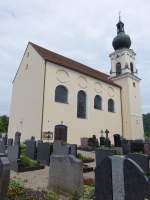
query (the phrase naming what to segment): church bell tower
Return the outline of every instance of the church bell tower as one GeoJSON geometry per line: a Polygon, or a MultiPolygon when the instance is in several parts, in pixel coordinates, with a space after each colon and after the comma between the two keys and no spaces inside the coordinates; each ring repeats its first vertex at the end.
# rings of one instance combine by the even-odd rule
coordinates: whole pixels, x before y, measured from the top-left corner
{"type": "Polygon", "coordinates": [[[143,124],[143,119],[141,109],[140,93],[139,84],[141,79],[138,76],[138,71],[136,68],[135,60],[136,54],[131,48],[130,50],[131,44],[131,40],[129,36],[125,32],[124,28],[124,24],[121,20],[121,18],[119,15],[119,21],[116,26],[117,26],[117,35],[113,40],[112,44],[114,49],[114,52],[109,55],[111,62],[110,79],[115,83],[121,86],[122,87],[121,92],[122,115],[123,129],[123,137],[130,140],[141,139],[145,138],[144,137],[143,124]]]}

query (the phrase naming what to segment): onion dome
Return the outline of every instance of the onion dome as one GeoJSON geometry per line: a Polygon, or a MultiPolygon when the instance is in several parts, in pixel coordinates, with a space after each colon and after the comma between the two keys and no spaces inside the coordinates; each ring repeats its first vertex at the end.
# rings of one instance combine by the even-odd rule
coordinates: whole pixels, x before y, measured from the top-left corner
{"type": "Polygon", "coordinates": [[[129,35],[125,34],[124,28],[124,24],[121,20],[119,16],[119,21],[116,26],[117,26],[117,35],[113,40],[112,45],[115,50],[118,50],[123,48],[127,48],[129,49],[131,45],[131,40],[129,35]]]}

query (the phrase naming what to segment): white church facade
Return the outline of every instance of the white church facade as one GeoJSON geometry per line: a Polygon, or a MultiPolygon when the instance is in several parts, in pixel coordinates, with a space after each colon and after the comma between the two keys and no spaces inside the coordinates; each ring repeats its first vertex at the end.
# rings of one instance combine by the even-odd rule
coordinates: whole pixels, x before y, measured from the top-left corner
{"type": "Polygon", "coordinates": [[[119,20],[117,27],[117,35],[113,41],[114,52],[110,54],[111,66],[110,75],[105,74],[75,61],[50,51],[35,44],[29,42],[20,65],[13,82],[12,98],[10,114],[9,130],[8,131],[9,137],[14,137],[15,131],[20,131],[22,134],[22,140],[24,140],[34,136],[38,139],[44,139],[44,134],[51,132],[51,139],[53,142],[55,126],[62,123],[68,127],[67,140],[70,143],[75,143],[80,144],[80,137],[90,137],[94,134],[98,137],[100,137],[100,133],[108,129],[110,133],[109,136],[111,140],[114,134],[118,134],[127,139],[144,139],[143,122],[141,108],[139,84],[140,83],[140,79],[137,74],[137,70],[135,67],[135,57],[136,55],[132,49],[130,49],[131,43],[130,37],[124,33],[124,24],[119,20]]]}

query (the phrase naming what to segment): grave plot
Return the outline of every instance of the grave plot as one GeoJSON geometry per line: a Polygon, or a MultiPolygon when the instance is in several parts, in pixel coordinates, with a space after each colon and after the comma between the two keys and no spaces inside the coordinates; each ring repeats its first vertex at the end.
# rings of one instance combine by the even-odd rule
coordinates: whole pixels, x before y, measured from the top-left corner
{"type": "Polygon", "coordinates": [[[8,154],[8,161],[9,159],[11,169],[17,172],[21,172],[37,170],[43,169],[45,167],[40,162],[33,160],[25,155],[25,152],[22,151],[27,149],[25,148],[27,147],[20,145],[20,141],[21,133],[16,132],[15,137],[14,144],[11,140],[11,142],[9,142],[7,150],[8,154]]]}

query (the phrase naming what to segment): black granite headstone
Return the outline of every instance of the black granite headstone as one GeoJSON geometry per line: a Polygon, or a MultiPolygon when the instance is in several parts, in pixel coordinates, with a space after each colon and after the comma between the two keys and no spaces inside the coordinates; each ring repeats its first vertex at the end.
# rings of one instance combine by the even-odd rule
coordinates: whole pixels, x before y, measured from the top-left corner
{"type": "Polygon", "coordinates": [[[125,139],[121,139],[121,145],[123,150],[123,154],[126,154],[130,152],[130,142],[129,141],[125,139]]]}
{"type": "Polygon", "coordinates": [[[132,152],[137,152],[142,153],[140,152],[144,153],[144,142],[141,140],[135,140],[131,142],[131,152],[134,153],[132,152]]]}
{"type": "Polygon", "coordinates": [[[108,156],[112,156],[115,152],[114,150],[106,149],[98,149],[100,150],[96,150],[96,167],[98,167],[104,159],[108,157],[108,156]]]}
{"type": "Polygon", "coordinates": [[[111,161],[106,159],[104,159],[100,164],[97,168],[96,166],[95,175],[95,200],[113,200],[113,196],[112,183],[112,170],[111,161]]]}
{"type": "Polygon", "coordinates": [[[150,199],[150,194],[149,181],[143,170],[141,169],[139,165],[134,162],[133,160],[129,159],[125,159],[124,164],[124,176],[125,194],[125,200],[143,200],[146,198],[150,199]]]}
{"type": "Polygon", "coordinates": [[[141,154],[135,153],[129,153],[127,156],[127,158],[129,158],[133,160],[142,168],[146,175],[147,173],[148,175],[149,169],[149,161],[150,159],[148,155],[141,154]]]}
{"type": "Polygon", "coordinates": [[[37,160],[41,162],[41,163],[45,165],[49,165],[50,162],[51,148],[52,145],[51,144],[46,142],[47,143],[40,143],[42,142],[38,143],[37,150],[37,160]]]}
{"type": "Polygon", "coordinates": [[[114,143],[115,147],[121,147],[121,138],[119,134],[114,134],[114,143]]]}
{"type": "Polygon", "coordinates": [[[10,164],[7,157],[0,157],[0,200],[5,200],[6,198],[6,196],[8,188],[10,177],[10,164]]]}
{"type": "Polygon", "coordinates": [[[100,146],[104,146],[105,144],[105,138],[106,137],[102,136],[100,138],[100,146]]]}
{"type": "Polygon", "coordinates": [[[59,141],[67,142],[67,126],[63,125],[56,125],[55,128],[55,132],[54,141],[61,140],[59,141]]]}
{"type": "Polygon", "coordinates": [[[131,159],[120,156],[111,156],[106,158],[99,164],[101,165],[96,166],[95,175],[95,195],[94,199],[97,200],[141,200],[150,199],[150,189],[148,177],[145,174],[141,167],[135,162],[131,159]]]}
{"type": "Polygon", "coordinates": [[[36,147],[36,142],[34,138],[31,138],[31,140],[27,140],[26,143],[27,148],[26,151],[26,155],[30,158],[34,160],[35,159],[36,159],[37,150],[36,147]]]}
{"type": "Polygon", "coordinates": [[[2,137],[4,145],[6,146],[7,144],[7,135],[6,135],[2,137]]]}
{"type": "Polygon", "coordinates": [[[21,132],[20,134],[20,132],[16,132],[15,134],[15,138],[14,145],[20,145],[21,132]]]}
{"type": "Polygon", "coordinates": [[[2,139],[0,139],[0,153],[6,154],[5,153],[5,146],[2,139]]]}

